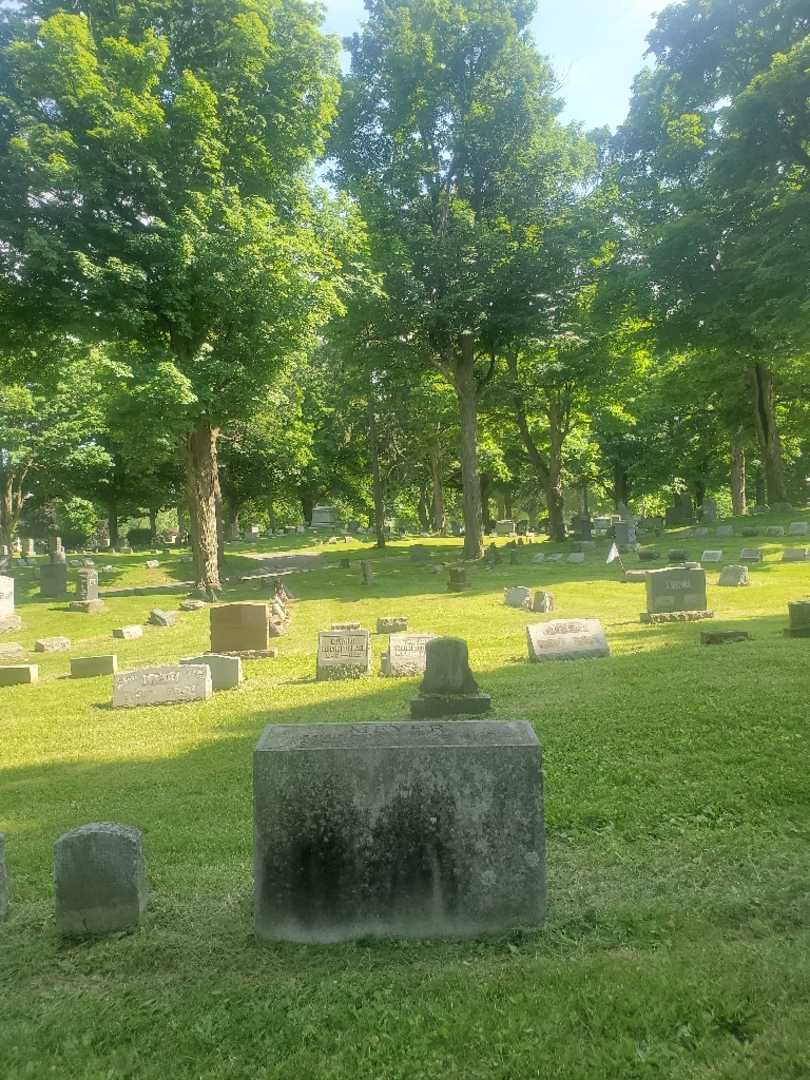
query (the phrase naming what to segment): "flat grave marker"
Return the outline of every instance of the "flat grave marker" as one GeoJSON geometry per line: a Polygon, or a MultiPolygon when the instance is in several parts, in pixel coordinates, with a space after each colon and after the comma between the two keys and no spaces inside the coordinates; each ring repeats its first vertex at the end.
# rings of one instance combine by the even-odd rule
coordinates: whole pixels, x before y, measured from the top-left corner
{"type": "Polygon", "coordinates": [[[571,619],[569,620],[554,620],[544,623],[530,624],[527,628],[528,655],[531,661],[568,660],[603,657],[611,655],[600,621],[596,619],[571,619]]]}
{"type": "Polygon", "coordinates": [[[178,664],[146,667],[113,675],[113,708],[127,708],[153,705],[176,704],[198,700],[208,700],[212,694],[211,675],[208,665],[182,665],[178,664]]]}

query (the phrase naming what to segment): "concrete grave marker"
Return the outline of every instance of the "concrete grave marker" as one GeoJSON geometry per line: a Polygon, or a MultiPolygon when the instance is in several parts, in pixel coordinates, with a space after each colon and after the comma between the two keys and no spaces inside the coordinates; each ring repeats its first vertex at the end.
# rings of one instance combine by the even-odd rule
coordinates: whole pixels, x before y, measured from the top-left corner
{"type": "Polygon", "coordinates": [[[0,668],[0,687],[7,686],[38,683],[38,665],[2,665],[0,668]]]}
{"type": "Polygon", "coordinates": [[[743,565],[732,564],[722,568],[718,582],[718,585],[724,587],[738,587],[750,585],[750,580],[748,568],[743,565]]]}
{"type": "Polygon", "coordinates": [[[174,627],[176,620],[177,612],[172,610],[166,610],[155,608],[150,613],[148,619],[148,624],[160,627],[167,628],[174,627]]]}
{"type": "Polygon", "coordinates": [[[528,654],[531,661],[568,660],[609,656],[609,649],[600,621],[595,619],[574,619],[570,620],[556,620],[527,626],[528,654]]]}
{"type": "Polygon", "coordinates": [[[377,619],[377,634],[399,634],[407,632],[408,628],[408,619],[403,616],[390,616],[388,617],[382,617],[377,619]]]}
{"type": "Polygon", "coordinates": [[[452,566],[448,568],[448,581],[447,590],[451,592],[466,591],[470,586],[466,578],[466,569],[463,567],[454,567],[452,566]]]}
{"type": "Polygon", "coordinates": [[[802,562],[807,560],[807,548],[802,547],[800,548],[788,548],[784,549],[782,557],[782,562],[802,562]]]}
{"type": "Polygon", "coordinates": [[[181,658],[180,665],[206,665],[210,670],[212,690],[217,691],[235,688],[243,682],[242,657],[223,654],[205,653],[195,657],[181,658]]]}
{"type": "Polygon", "coordinates": [[[254,752],[255,915],[258,938],[322,944],[368,936],[421,938],[460,937],[542,924],[544,913],[544,849],[542,752],[532,727],[523,721],[451,721],[344,724],[268,725],[254,752]]]}
{"type": "Polygon", "coordinates": [[[270,647],[270,636],[276,636],[280,629],[280,625],[271,626],[271,614],[267,604],[258,602],[243,602],[215,606],[210,609],[210,634],[211,652],[224,654],[229,653],[262,656],[275,655],[275,650],[270,647]]]}
{"type": "Polygon", "coordinates": [[[743,548],[740,552],[739,557],[740,561],[744,563],[752,562],[762,562],[763,560],[762,550],[758,548],[743,548]]]}
{"type": "Polygon", "coordinates": [[[668,568],[647,571],[646,584],[647,611],[641,617],[643,622],[656,621],[648,616],[669,615],[676,613],[689,613],[698,618],[697,612],[703,617],[710,617],[707,611],[706,575],[704,569],[668,568]]]}
{"type": "Polygon", "coordinates": [[[521,609],[530,609],[532,602],[532,592],[530,588],[513,586],[505,588],[504,593],[504,604],[509,607],[521,609]]]}
{"type": "Polygon", "coordinates": [[[60,836],[54,847],[54,876],[57,932],[64,936],[100,935],[137,928],[147,903],[147,892],[142,833],[133,827],[110,823],[90,823],[60,836]]]}
{"type": "Polygon", "coordinates": [[[718,525],[715,531],[717,537],[733,537],[735,534],[733,525],[718,525]]]}
{"type": "Polygon", "coordinates": [[[117,673],[117,656],[113,654],[99,656],[72,658],[70,662],[70,672],[71,678],[78,678],[93,677],[105,675],[113,675],[117,673]]]}
{"type": "Polygon", "coordinates": [[[389,638],[388,650],[381,655],[381,674],[387,677],[408,676],[424,674],[426,666],[426,649],[428,642],[433,640],[437,636],[432,634],[403,633],[392,633],[389,638]]]}
{"type": "Polygon", "coordinates": [[[801,520],[800,522],[794,522],[790,523],[788,531],[789,535],[794,536],[804,536],[810,534],[810,524],[801,520]]]}
{"type": "Polygon", "coordinates": [[[516,535],[516,528],[514,520],[508,519],[496,522],[495,531],[496,536],[511,536],[516,535]]]}
{"type": "Polygon", "coordinates": [[[544,590],[536,590],[533,596],[531,610],[536,613],[549,613],[554,611],[554,597],[552,593],[544,590]]]}
{"type": "Polygon", "coordinates": [[[711,645],[733,643],[746,640],[750,640],[750,635],[747,631],[729,630],[714,630],[710,631],[702,631],[700,636],[701,644],[706,645],[711,645]]]}
{"type": "Polygon", "coordinates": [[[139,625],[131,625],[112,629],[112,637],[124,640],[131,640],[143,637],[143,626],[139,625]]]}
{"type": "Polygon", "coordinates": [[[361,677],[369,674],[371,667],[371,655],[370,634],[368,630],[354,630],[350,631],[319,631],[316,670],[316,677],[318,681],[361,677]]]}
{"type": "Polygon", "coordinates": [[[71,642],[68,638],[60,636],[55,636],[36,640],[34,648],[35,652],[48,653],[68,650],[71,646],[71,642]]]}
{"type": "Polygon", "coordinates": [[[423,720],[458,715],[475,715],[487,712],[491,705],[491,697],[481,692],[470,669],[467,643],[462,639],[447,637],[437,637],[427,643],[426,652],[425,674],[419,689],[419,695],[410,702],[411,719],[423,720]]]}
{"type": "Polygon", "coordinates": [[[788,637],[805,638],[810,637],[810,599],[788,602],[788,608],[790,624],[789,628],[784,630],[784,635],[788,637]]]}
{"type": "Polygon", "coordinates": [[[330,631],[358,631],[362,629],[361,623],[356,621],[348,621],[346,622],[337,622],[330,624],[330,631]]]}
{"type": "Polygon", "coordinates": [[[40,580],[40,595],[44,598],[63,598],[67,593],[67,567],[65,563],[45,563],[40,566],[39,572],[40,580]]]}
{"type": "Polygon", "coordinates": [[[703,563],[719,563],[722,559],[723,554],[722,550],[716,549],[707,549],[702,553],[700,561],[703,563]]]}
{"type": "Polygon", "coordinates": [[[125,708],[165,704],[174,704],[197,700],[207,700],[212,696],[211,674],[207,665],[181,665],[177,664],[142,668],[113,675],[113,708],[125,708]]]}
{"type": "Polygon", "coordinates": [[[785,534],[785,530],[783,526],[771,525],[766,528],[766,536],[773,538],[783,537],[785,534]]]}

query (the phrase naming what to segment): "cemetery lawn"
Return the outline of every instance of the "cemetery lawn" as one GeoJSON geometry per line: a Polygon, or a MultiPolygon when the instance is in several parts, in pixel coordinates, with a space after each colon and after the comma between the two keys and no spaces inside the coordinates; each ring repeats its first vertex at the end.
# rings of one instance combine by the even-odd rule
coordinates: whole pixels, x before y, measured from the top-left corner
{"type": "MultiPolygon", "coordinates": [[[[68,657],[117,652],[121,669],[176,660],[208,648],[208,611],[181,614],[174,629],[147,628],[140,640],[112,642],[112,627],[144,621],[151,607],[175,608],[187,591],[108,598],[108,613],[92,616],[67,612],[65,603],[35,600],[32,569],[16,576],[22,632],[4,635],[30,649],[42,635],[71,637],[71,652],[22,658],[40,664],[40,684],[0,689],[0,831],[5,831],[13,904],[0,932],[0,1075],[5,1080],[51,1076],[73,1080],[257,1080],[523,1080],[741,1080],[805,1080],[810,1074],[810,720],[810,639],[786,639],[787,601],[810,593],[810,563],[781,564],[780,552],[803,538],[682,540],[672,531],[658,541],[657,549],[723,547],[725,565],[745,546],[762,546],[766,562],[751,567],[749,588],[717,588],[718,567],[707,568],[713,622],[641,626],[644,585],[622,583],[617,565],[604,565],[605,541],[580,565],[530,563],[530,553],[555,546],[521,547],[521,565],[468,569],[472,589],[459,595],[445,592],[446,574],[411,562],[403,542],[381,555],[357,543],[316,547],[308,537],[230,546],[227,573],[242,574],[256,565],[252,554],[280,549],[324,552],[324,567],[286,578],[298,601],[278,659],[246,662],[246,684],[204,703],[112,711],[110,678],[67,680],[68,657]],[[465,637],[481,688],[492,694],[496,718],[531,720],[545,749],[548,913],[545,929],[464,942],[364,942],[326,947],[256,944],[252,935],[252,751],[264,724],[385,720],[405,717],[417,681],[378,678],[383,638],[373,637],[375,675],[355,682],[314,682],[316,631],[351,618],[374,630],[377,616],[408,615],[410,628],[465,637]],[[95,942],[61,943],[53,933],[52,844],[62,832],[95,819],[124,822],[144,829],[152,900],[141,931],[95,942]],[[530,665],[526,658],[526,623],[567,616],[601,618],[613,654],[607,659],[530,665]],[[503,587],[514,583],[553,591],[557,615],[534,615],[502,606],[503,587]],[[701,647],[701,629],[749,629],[751,642],[701,647]],[[338,560],[364,552],[375,562],[375,579],[363,587],[357,565],[339,570],[338,560]]],[[[144,569],[145,555],[98,557],[114,567],[104,585],[154,585],[183,581],[188,568],[172,553],[155,572],[144,569]]],[[[461,558],[458,541],[425,540],[437,561],[461,558]]],[[[269,588],[237,582],[223,599],[265,599],[269,588]]],[[[755,520],[764,526],[804,517],[795,512],[755,520]]]]}

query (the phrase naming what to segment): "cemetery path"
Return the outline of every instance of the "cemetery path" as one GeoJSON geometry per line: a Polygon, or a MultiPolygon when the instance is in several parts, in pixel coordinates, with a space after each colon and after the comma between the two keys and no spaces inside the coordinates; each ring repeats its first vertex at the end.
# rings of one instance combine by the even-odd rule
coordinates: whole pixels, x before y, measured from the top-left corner
{"type": "Polygon", "coordinates": [[[300,570],[306,570],[321,569],[324,565],[323,555],[317,554],[294,552],[254,553],[240,553],[258,561],[257,573],[266,574],[277,574],[300,570]]]}

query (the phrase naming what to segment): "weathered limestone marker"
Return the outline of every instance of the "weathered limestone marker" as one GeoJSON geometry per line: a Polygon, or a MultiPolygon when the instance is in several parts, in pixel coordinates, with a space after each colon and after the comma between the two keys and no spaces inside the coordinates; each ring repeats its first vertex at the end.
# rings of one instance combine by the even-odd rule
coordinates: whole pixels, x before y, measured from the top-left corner
{"type": "Polygon", "coordinates": [[[180,659],[180,665],[206,665],[210,671],[213,692],[237,687],[243,682],[242,657],[223,654],[206,653],[193,657],[180,659]]]}
{"type": "Polygon", "coordinates": [[[135,624],[112,629],[112,636],[117,639],[130,640],[143,637],[143,625],[135,624]]]}
{"type": "Polygon", "coordinates": [[[70,610],[88,613],[98,613],[105,610],[104,602],[98,598],[98,572],[94,569],[86,568],[79,571],[77,577],[76,598],[70,605],[70,610]]]}
{"type": "Polygon", "coordinates": [[[766,536],[772,538],[784,537],[785,533],[785,530],[783,526],[771,525],[766,528],[766,536]]]}
{"type": "Polygon", "coordinates": [[[377,634],[399,634],[407,632],[408,628],[408,621],[407,617],[401,616],[391,616],[387,617],[382,617],[377,619],[377,634]]]}
{"type": "Polygon", "coordinates": [[[530,609],[532,602],[532,593],[530,588],[526,587],[512,586],[504,589],[504,605],[520,609],[530,609]]]}
{"type": "Polygon", "coordinates": [[[572,619],[570,620],[556,620],[527,626],[528,653],[530,661],[567,660],[602,657],[611,655],[600,621],[595,619],[572,619]]]}
{"type": "Polygon", "coordinates": [[[40,566],[40,596],[47,598],[63,598],[67,593],[67,566],[64,561],[44,563],[40,566]]]}
{"type": "Polygon", "coordinates": [[[740,552],[739,558],[742,563],[746,563],[763,562],[763,557],[762,550],[759,548],[743,548],[740,552]]]}
{"type": "Polygon", "coordinates": [[[466,569],[463,567],[451,567],[448,568],[448,581],[447,590],[451,592],[466,591],[470,586],[466,578],[466,569]]]}
{"type": "Polygon", "coordinates": [[[5,834],[0,831],[0,924],[6,919],[9,906],[9,877],[6,865],[5,844],[5,834]]]}
{"type": "Polygon", "coordinates": [[[113,654],[91,657],[72,658],[70,664],[70,672],[71,678],[77,678],[94,677],[104,675],[113,675],[117,673],[117,656],[113,654]]]}
{"type": "Polygon", "coordinates": [[[784,549],[782,557],[782,562],[802,562],[807,560],[807,548],[802,547],[798,548],[788,548],[784,549]]]}
{"type": "Polygon", "coordinates": [[[425,675],[419,689],[419,696],[410,701],[411,719],[420,720],[461,715],[476,715],[488,712],[491,706],[491,696],[481,692],[470,669],[467,643],[462,639],[441,636],[427,643],[425,675]]]}
{"type": "Polygon", "coordinates": [[[173,610],[165,610],[158,608],[151,610],[147,621],[149,625],[165,628],[169,628],[174,626],[177,618],[177,612],[173,610]]]}
{"type": "Polygon", "coordinates": [[[19,630],[23,627],[21,618],[15,614],[14,587],[14,578],[0,575],[0,634],[19,630]]]}
{"type": "Polygon", "coordinates": [[[271,614],[267,604],[258,602],[247,602],[220,605],[210,608],[210,631],[211,653],[257,656],[276,656],[276,650],[270,646],[270,638],[277,633],[271,626],[271,614]]]}
{"type": "Polygon", "coordinates": [[[28,684],[35,684],[38,680],[38,665],[4,665],[0,667],[0,687],[5,686],[28,684]]]}
{"type": "Polygon", "coordinates": [[[59,838],[54,847],[54,874],[57,932],[64,936],[99,935],[137,928],[147,903],[147,892],[142,833],[134,827],[111,823],[91,823],[70,831],[59,838]]]}
{"type": "Polygon", "coordinates": [[[802,521],[789,523],[788,534],[792,536],[806,536],[810,531],[810,524],[807,522],[802,521]]]}
{"type": "Polygon", "coordinates": [[[544,590],[537,590],[534,594],[531,607],[531,610],[536,613],[549,613],[554,611],[554,597],[552,593],[544,590]]]}
{"type": "Polygon", "coordinates": [[[691,621],[698,619],[712,618],[713,612],[707,611],[706,576],[704,569],[683,567],[647,571],[646,582],[647,611],[641,614],[641,622],[691,621]]]}
{"type": "Polygon", "coordinates": [[[542,925],[544,914],[544,841],[541,748],[530,725],[524,722],[452,721],[425,723],[402,721],[397,723],[270,725],[264,731],[254,753],[255,893],[256,931],[258,938],[325,944],[365,936],[433,937],[462,936],[542,925]]]}
{"type": "Polygon", "coordinates": [[[366,630],[336,631],[319,631],[316,670],[316,679],[320,681],[361,677],[369,674],[371,669],[371,655],[370,632],[366,630]]]}
{"type": "Polygon", "coordinates": [[[403,633],[395,633],[390,636],[388,650],[381,655],[381,674],[386,677],[399,676],[410,676],[424,673],[426,666],[426,648],[429,641],[433,640],[437,635],[429,634],[403,633]]]}
{"type": "Polygon", "coordinates": [[[788,637],[805,638],[810,636],[810,599],[789,602],[788,607],[790,626],[784,630],[784,635],[788,637]]]}
{"type": "Polygon", "coordinates": [[[719,563],[722,559],[723,554],[722,550],[716,549],[708,549],[702,553],[700,561],[703,563],[719,563]]]}
{"type": "Polygon", "coordinates": [[[211,674],[208,665],[167,665],[142,668],[113,675],[113,708],[121,708],[180,703],[195,700],[208,700],[212,694],[211,674]]]}
{"type": "Polygon", "coordinates": [[[718,582],[718,586],[729,587],[738,587],[747,586],[751,583],[748,568],[743,565],[732,564],[724,567],[721,571],[718,582]]]}
{"type": "Polygon", "coordinates": [[[497,536],[511,536],[516,535],[516,528],[514,520],[510,519],[504,519],[504,520],[496,522],[495,531],[497,536]]]}
{"type": "Polygon", "coordinates": [[[733,643],[746,640],[750,640],[750,634],[746,631],[724,630],[713,630],[709,631],[702,631],[700,636],[701,644],[706,645],[711,645],[733,643]]]}
{"type": "Polygon", "coordinates": [[[735,534],[733,525],[718,525],[715,531],[717,537],[733,537],[735,534]]]}
{"type": "Polygon", "coordinates": [[[60,636],[55,636],[36,640],[34,648],[35,652],[47,653],[52,652],[66,651],[71,647],[71,643],[70,639],[60,636]]]}

